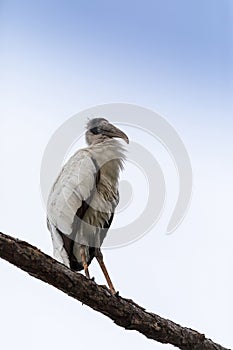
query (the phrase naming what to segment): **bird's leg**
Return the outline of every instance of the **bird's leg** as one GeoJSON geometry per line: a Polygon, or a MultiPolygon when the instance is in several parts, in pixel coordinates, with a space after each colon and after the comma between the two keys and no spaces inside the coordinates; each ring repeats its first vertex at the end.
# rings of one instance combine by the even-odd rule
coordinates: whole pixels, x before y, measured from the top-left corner
{"type": "Polygon", "coordinates": [[[102,270],[105,277],[110,290],[113,295],[117,294],[116,293],[116,292],[113,285],[109,275],[107,269],[103,260],[103,256],[101,251],[100,248],[96,248],[95,256],[102,270]]]}
{"type": "Polygon", "coordinates": [[[90,278],[90,276],[87,263],[86,258],[85,250],[85,246],[82,245],[80,248],[80,252],[83,266],[85,273],[86,276],[89,280],[90,278]]]}

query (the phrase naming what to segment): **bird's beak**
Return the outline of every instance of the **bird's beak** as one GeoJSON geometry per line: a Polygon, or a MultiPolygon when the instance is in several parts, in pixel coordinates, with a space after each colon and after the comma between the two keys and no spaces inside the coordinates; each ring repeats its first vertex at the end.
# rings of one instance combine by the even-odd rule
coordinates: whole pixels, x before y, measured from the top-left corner
{"type": "Polygon", "coordinates": [[[103,134],[109,137],[121,138],[122,139],[128,144],[129,144],[129,140],[127,135],[122,131],[113,125],[112,124],[108,124],[108,126],[106,126],[103,132],[103,134]]]}

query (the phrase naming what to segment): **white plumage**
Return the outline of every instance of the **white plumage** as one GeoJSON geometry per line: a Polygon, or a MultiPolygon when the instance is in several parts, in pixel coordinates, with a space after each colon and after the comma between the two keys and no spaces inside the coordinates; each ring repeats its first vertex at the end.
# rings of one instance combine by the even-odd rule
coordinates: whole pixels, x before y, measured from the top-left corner
{"type": "MultiPolygon", "coordinates": [[[[106,235],[108,229],[111,224],[115,208],[119,202],[118,185],[119,173],[123,166],[124,157],[124,149],[121,143],[112,137],[119,137],[128,142],[127,136],[120,130],[108,123],[108,121],[102,118],[96,118],[88,122],[86,136],[89,147],[77,151],[68,161],[64,166],[54,184],[49,195],[47,207],[48,227],[51,233],[54,250],[54,255],[56,259],[75,270],[80,270],[84,268],[87,276],[90,276],[87,267],[95,256],[100,264],[103,263],[100,247],[106,235]]],[[[111,284],[110,289],[115,292],[111,284]]]]}

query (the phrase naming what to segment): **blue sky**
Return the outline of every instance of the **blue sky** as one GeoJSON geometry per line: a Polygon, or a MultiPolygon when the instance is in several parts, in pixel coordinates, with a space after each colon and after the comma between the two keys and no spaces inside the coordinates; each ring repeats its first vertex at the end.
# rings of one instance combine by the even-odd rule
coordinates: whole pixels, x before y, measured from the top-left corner
{"type": "Polygon", "coordinates": [[[200,101],[204,109],[209,107],[222,113],[221,117],[227,120],[232,91],[232,21],[233,13],[231,1],[222,0],[188,1],[179,0],[149,1],[138,2],[128,1],[95,1],[91,2],[83,1],[9,1],[1,1],[1,20],[0,29],[3,53],[1,60],[6,72],[10,75],[16,73],[26,84],[29,79],[46,86],[49,79],[62,86],[75,85],[73,91],[80,89],[88,93],[104,89],[117,89],[111,100],[127,99],[133,103],[132,91],[141,95],[142,102],[149,103],[152,98],[168,102],[168,95],[172,105],[183,98],[183,105],[200,101]]]}

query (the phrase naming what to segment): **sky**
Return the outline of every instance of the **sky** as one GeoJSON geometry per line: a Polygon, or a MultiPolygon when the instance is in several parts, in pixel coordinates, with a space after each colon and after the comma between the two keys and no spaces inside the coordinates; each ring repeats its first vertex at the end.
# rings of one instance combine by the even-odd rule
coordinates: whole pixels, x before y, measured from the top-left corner
{"type": "MultiPolygon", "coordinates": [[[[182,0],[128,1],[26,1],[1,0],[0,5],[0,116],[1,120],[0,155],[1,168],[0,181],[1,231],[28,241],[47,253],[52,254],[51,240],[46,228],[46,215],[40,192],[40,166],[45,149],[51,137],[60,125],[76,114],[93,106],[115,102],[135,104],[155,111],[164,117],[176,129],[188,151],[193,171],[193,194],[189,210],[183,222],[172,235],[166,235],[165,230],[174,202],[174,190],[177,186],[177,176],[165,151],[144,134],[126,130],[149,149],[155,153],[164,170],[168,191],[165,211],[154,228],[141,239],[125,247],[105,250],[104,254],[114,282],[121,295],[131,298],[151,311],[185,326],[196,329],[226,347],[233,347],[232,326],[232,297],[233,289],[230,273],[232,269],[232,229],[233,167],[231,162],[233,149],[232,132],[233,128],[232,113],[232,30],[233,5],[230,0],[186,1],[182,0]]],[[[49,286],[36,280],[1,260],[0,267],[2,280],[0,292],[1,328],[1,342],[5,349],[30,349],[33,342],[34,350],[51,347],[60,350],[72,346],[86,346],[114,350],[120,346],[146,349],[174,349],[169,345],[155,343],[134,332],[126,331],[114,325],[106,318],[49,286]]],[[[97,265],[93,263],[91,272],[101,284],[105,282],[97,265]]],[[[144,193],[141,182],[134,179],[132,186],[144,193]]],[[[124,178],[130,181],[132,172],[126,164],[124,178]]],[[[136,192],[134,206],[140,206],[140,192],[136,192]]]]}

